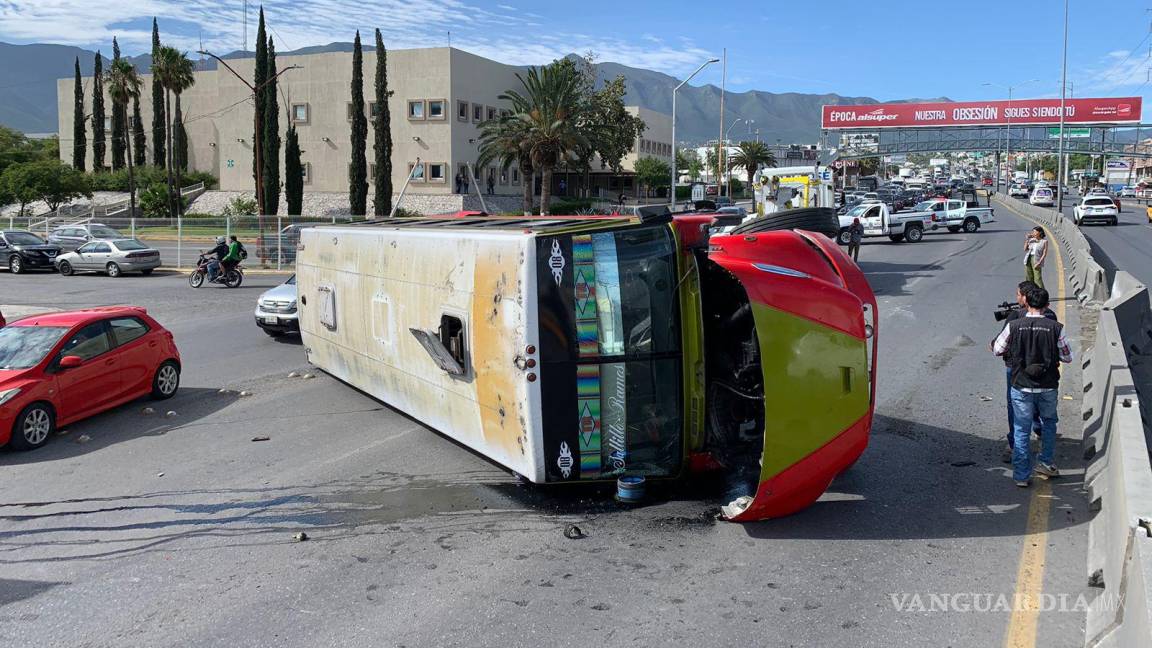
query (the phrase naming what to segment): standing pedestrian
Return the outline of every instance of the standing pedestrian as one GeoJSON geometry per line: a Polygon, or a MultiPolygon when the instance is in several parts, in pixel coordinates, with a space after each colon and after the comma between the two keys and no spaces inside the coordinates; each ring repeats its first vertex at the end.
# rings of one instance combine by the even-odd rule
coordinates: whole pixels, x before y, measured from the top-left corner
{"type": "Polygon", "coordinates": [[[468,193],[470,184],[469,177],[466,173],[462,178],[463,184],[463,193],[468,193]]]}
{"type": "Polygon", "coordinates": [[[850,241],[848,247],[848,254],[852,257],[854,261],[858,261],[860,247],[864,233],[864,228],[859,218],[854,218],[853,222],[849,228],[850,241]]]}
{"type": "Polygon", "coordinates": [[[487,180],[487,191],[488,195],[493,195],[494,193],[495,182],[495,178],[493,174],[489,173],[487,180]]]}
{"type": "MultiPolygon", "coordinates": [[[[1014,407],[1012,401],[1012,357],[1004,355],[1006,382],[1006,402],[1008,418],[1007,444],[1002,455],[1002,462],[1011,464],[1014,448],[1014,407]]],[[[1018,286],[1016,300],[1018,308],[1009,312],[1004,320],[1004,329],[1012,321],[1024,316],[1027,311],[1027,302],[1026,295],[1039,287],[1029,281],[1023,281],[1018,286]]],[[[1041,434],[1042,426],[1037,410],[1033,418],[1032,431],[1038,438],[1041,434]]],[[[1050,307],[1044,310],[1044,316],[1049,319],[1057,321],[1056,315],[1050,307]]],[[[990,350],[994,347],[994,339],[989,345],[990,350]]]]}
{"type": "Polygon", "coordinates": [[[1024,248],[1025,280],[1033,282],[1040,288],[1044,288],[1042,272],[1049,248],[1045,233],[1041,227],[1037,226],[1030,231],[1026,239],[1024,248]]]}
{"type": "Polygon", "coordinates": [[[559,181],[559,195],[566,196],[567,184],[566,180],[562,177],[559,181]]]}
{"type": "Polygon", "coordinates": [[[997,355],[1007,355],[1011,363],[1012,379],[1011,394],[1014,420],[1013,479],[1018,487],[1026,488],[1030,485],[1033,471],[1047,478],[1059,477],[1059,472],[1054,463],[1055,443],[1058,419],[1057,413],[1060,363],[1071,363],[1072,353],[1061,324],[1045,317],[1044,310],[1049,306],[1049,295],[1045,289],[1037,288],[1026,295],[1028,310],[1025,315],[1009,323],[993,343],[993,352],[997,355]],[[1030,448],[1030,437],[1034,415],[1039,410],[1042,431],[1040,453],[1034,469],[1030,448]]]}
{"type": "Polygon", "coordinates": [[[462,173],[458,172],[455,177],[455,193],[459,194],[462,193],[463,179],[462,173]]]}

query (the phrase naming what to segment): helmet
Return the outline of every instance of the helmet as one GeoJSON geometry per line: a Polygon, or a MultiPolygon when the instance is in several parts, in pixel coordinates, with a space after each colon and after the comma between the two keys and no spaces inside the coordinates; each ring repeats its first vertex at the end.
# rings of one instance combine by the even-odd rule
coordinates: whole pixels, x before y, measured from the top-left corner
{"type": "Polygon", "coordinates": [[[227,241],[226,240],[224,236],[217,236],[215,240],[217,244],[223,244],[227,241]]]}

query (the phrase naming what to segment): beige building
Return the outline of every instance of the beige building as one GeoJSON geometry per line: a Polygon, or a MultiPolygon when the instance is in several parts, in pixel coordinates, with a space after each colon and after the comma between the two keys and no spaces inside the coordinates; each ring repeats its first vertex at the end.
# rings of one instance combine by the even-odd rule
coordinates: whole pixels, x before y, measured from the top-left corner
{"type": "MultiPolygon", "coordinates": [[[[411,169],[416,168],[408,194],[455,194],[455,178],[477,159],[480,124],[508,108],[497,97],[508,89],[520,88],[516,68],[449,47],[388,51],[388,85],[393,94],[389,104],[393,147],[393,189],[398,194],[411,169]]],[[[279,84],[282,133],[291,121],[297,128],[305,169],[305,192],[347,193],[350,156],[351,82],[351,52],[276,57],[278,69],[299,66],[282,74],[279,84]]],[[[196,84],[182,96],[182,110],[189,142],[189,166],[219,177],[221,190],[252,191],[252,149],[253,115],[250,89],[224,68],[195,72],[196,84]]],[[[669,116],[633,106],[629,108],[649,125],[624,163],[627,171],[638,156],[655,156],[671,162],[671,125],[669,116]]],[[[73,105],[73,78],[57,80],[61,160],[71,162],[73,105]]],[[[523,179],[516,168],[503,170],[493,167],[474,171],[485,191],[490,179],[495,194],[521,196],[523,179]]],[[[372,177],[375,52],[364,52],[364,100],[369,119],[367,150],[370,183],[372,177]]],[[[635,187],[630,177],[615,178],[596,161],[592,186],[608,192],[635,187]]],[[[557,173],[554,179],[554,193],[574,195],[580,180],[577,174],[557,173]]],[[[149,130],[151,125],[151,75],[143,75],[142,117],[149,130]]],[[[227,61],[241,76],[252,79],[254,58],[227,61]]],[[[85,79],[86,101],[90,103],[90,79],[85,79]]],[[[148,156],[152,150],[149,136],[148,156]]]]}

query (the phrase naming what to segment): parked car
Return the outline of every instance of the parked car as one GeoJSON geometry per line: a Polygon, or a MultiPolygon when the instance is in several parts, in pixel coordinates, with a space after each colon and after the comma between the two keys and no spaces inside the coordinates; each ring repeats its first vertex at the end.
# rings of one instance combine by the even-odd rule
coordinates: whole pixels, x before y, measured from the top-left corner
{"type": "Polygon", "coordinates": [[[1119,191],[1119,197],[1124,198],[1136,198],[1137,196],[1136,187],[1132,186],[1126,186],[1119,191]]]}
{"type": "Polygon", "coordinates": [[[733,200],[728,196],[719,196],[715,198],[716,205],[718,208],[730,206],[734,205],[733,200]]]}
{"type": "Polygon", "coordinates": [[[55,265],[62,275],[69,276],[78,271],[87,271],[104,272],[110,277],[119,277],[126,272],[139,272],[145,276],[152,274],[153,270],[161,265],[159,251],[146,245],[135,239],[94,240],[83,245],[77,251],[62,254],[57,257],[55,265]]]}
{"type": "Polygon", "coordinates": [[[67,312],[47,313],[20,319],[0,329],[0,444],[21,450],[33,449],[46,443],[58,428],[146,395],[159,399],[171,398],[176,392],[180,381],[181,359],[172,334],[147,314],[143,307],[115,306],[67,312]]]}
{"type": "Polygon", "coordinates": [[[289,333],[299,333],[296,276],[292,275],[286,282],[265,292],[259,297],[255,313],[255,320],[258,327],[271,337],[279,337],[289,333]]]}
{"type": "Polygon", "coordinates": [[[1083,197],[1080,205],[1076,206],[1073,211],[1075,225],[1082,225],[1093,221],[1106,223],[1114,226],[1118,224],[1118,211],[1112,199],[1103,195],[1090,195],[1083,197]]]}
{"type": "Polygon", "coordinates": [[[76,250],[84,244],[92,240],[101,240],[122,239],[126,237],[115,229],[99,223],[83,223],[59,227],[51,232],[48,236],[48,242],[60,246],[68,251],[76,250]]]}
{"type": "Polygon", "coordinates": [[[0,230],[0,255],[4,260],[9,270],[14,274],[20,274],[30,269],[53,269],[53,263],[62,250],[60,246],[47,243],[38,236],[30,232],[19,230],[0,230]]]}

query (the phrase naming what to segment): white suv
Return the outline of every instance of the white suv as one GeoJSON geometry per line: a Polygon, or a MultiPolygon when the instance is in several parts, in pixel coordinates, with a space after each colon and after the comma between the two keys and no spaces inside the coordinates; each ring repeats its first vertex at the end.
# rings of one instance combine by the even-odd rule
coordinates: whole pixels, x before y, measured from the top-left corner
{"type": "Polygon", "coordinates": [[[1031,205],[1036,206],[1045,206],[1050,207],[1054,206],[1054,195],[1052,190],[1045,186],[1043,187],[1037,187],[1033,192],[1029,200],[1031,205]]]}
{"type": "Polygon", "coordinates": [[[1076,206],[1073,211],[1074,221],[1078,226],[1092,221],[1103,222],[1114,226],[1118,224],[1118,214],[1115,204],[1111,198],[1105,195],[1088,195],[1083,198],[1080,205],[1076,206]]]}

